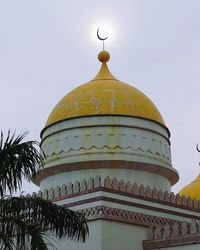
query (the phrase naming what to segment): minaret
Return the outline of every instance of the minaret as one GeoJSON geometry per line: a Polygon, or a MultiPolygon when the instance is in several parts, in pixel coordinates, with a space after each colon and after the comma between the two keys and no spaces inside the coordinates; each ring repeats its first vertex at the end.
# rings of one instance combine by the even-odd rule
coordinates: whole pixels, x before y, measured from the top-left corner
{"type": "MultiPolygon", "coordinates": [[[[151,190],[160,190],[170,192],[171,188],[178,180],[178,173],[171,165],[170,134],[159,111],[147,96],[134,87],[118,80],[111,74],[107,66],[110,56],[108,52],[103,51],[99,53],[98,58],[101,63],[101,67],[96,77],[92,80],[74,89],[63,97],[55,107],[49,116],[45,126],[41,133],[41,144],[46,156],[43,169],[37,173],[34,182],[39,186],[44,197],[72,209],[84,211],[90,217],[90,238],[84,245],[67,241],[62,243],[59,249],[67,249],[114,250],[133,250],[131,240],[136,239],[139,245],[147,229],[136,226],[137,222],[132,223],[129,217],[136,218],[138,213],[145,212],[148,218],[153,218],[145,201],[137,201],[128,195],[142,186],[140,192],[151,190]],[[128,218],[120,218],[120,213],[127,213],[128,218]],[[116,239],[112,242],[112,237],[116,239]]],[[[142,249],[138,244],[134,249],[142,249]]]]}

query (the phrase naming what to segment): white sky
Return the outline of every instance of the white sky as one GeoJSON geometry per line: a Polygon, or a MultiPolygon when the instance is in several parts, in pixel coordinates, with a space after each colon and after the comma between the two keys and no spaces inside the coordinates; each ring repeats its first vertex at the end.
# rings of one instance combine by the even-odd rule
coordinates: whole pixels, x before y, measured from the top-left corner
{"type": "MultiPolygon", "coordinates": [[[[200,171],[199,167],[200,155],[196,152],[195,147],[200,140],[200,41],[200,0],[100,0],[76,0],[72,1],[62,0],[0,0],[0,128],[5,132],[9,129],[19,132],[30,131],[27,139],[39,140],[39,134],[45,123],[49,113],[55,105],[68,91],[82,83],[89,81],[95,76],[100,66],[96,56],[101,49],[101,43],[94,39],[99,23],[106,21],[114,27],[114,34],[106,44],[106,48],[111,54],[109,65],[111,72],[120,80],[134,85],[146,94],[156,104],[172,134],[171,139],[172,147],[173,165],[180,173],[180,182],[172,188],[176,192],[183,186],[193,180],[200,171]]],[[[38,189],[33,185],[24,185],[24,191],[31,192],[38,189]]]]}

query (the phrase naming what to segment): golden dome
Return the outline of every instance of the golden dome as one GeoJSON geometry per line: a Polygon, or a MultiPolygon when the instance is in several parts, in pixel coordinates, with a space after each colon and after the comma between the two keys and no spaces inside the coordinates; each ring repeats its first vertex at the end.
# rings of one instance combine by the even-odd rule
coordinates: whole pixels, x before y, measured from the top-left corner
{"type": "Polygon", "coordinates": [[[80,86],[74,89],[62,98],[50,114],[46,123],[46,126],[48,126],[59,121],[65,120],[65,119],[83,116],[100,115],[124,115],[143,118],[152,120],[164,125],[164,121],[161,115],[158,110],[148,97],[146,96],[140,91],[134,87],[120,81],[115,78],[110,72],[108,68],[106,63],[110,57],[109,53],[105,51],[101,51],[98,56],[100,62],[101,60],[102,64],[99,72],[95,78],[91,81],[80,86]]]}
{"type": "Polygon", "coordinates": [[[186,186],[182,189],[181,190],[179,193],[180,195],[184,195],[184,196],[193,198],[198,199],[200,199],[200,175],[198,175],[196,179],[193,181],[192,182],[192,183],[186,186]]]}

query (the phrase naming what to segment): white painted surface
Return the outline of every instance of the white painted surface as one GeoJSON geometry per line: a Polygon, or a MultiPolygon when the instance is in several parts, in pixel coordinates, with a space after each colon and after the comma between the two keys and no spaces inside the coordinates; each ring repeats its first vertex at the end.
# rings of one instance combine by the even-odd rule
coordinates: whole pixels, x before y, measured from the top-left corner
{"type": "Polygon", "coordinates": [[[159,176],[155,174],[137,170],[125,169],[109,169],[103,168],[101,169],[91,169],[67,172],[53,175],[53,176],[48,177],[42,181],[41,180],[40,186],[41,192],[45,189],[50,189],[51,187],[55,188],[56,186],[64,184],[75,183],[76,181],[80,181],[84,179],[87,180],[91,177],[95,178],[98,175],[100,175],[102,180],[106,177],[109,176],[111,179],[115,177],[119,180],[122,179],[126,182],[126,181],[130,181],[132,183],[142,184],[145,186],[156,187],[154,188],[170,191],[171,187],[169,180],[161,176],[159,176]]]}
{"type": "MultiPolygon", "coordinates": [[[[71,171],[55,174],[41,181],[40,186],[41,190],[55,188],[59,185],[72,183],[100,175],[102,179],[108,176],[111,178],[121,179],[135,183],[141,184],[159,189],[170,191],[171,185],[169,180],[160,173],[156,172],[144,171],[129,169],[125,166],[122,168],[105,168],[103,164],[104,160],[118,160],[126,162],[137,162],[157,165],[159,170],[168,169],[175,172],[171,164],[171,156],[169,138],[168,132],[166,128],[156,123],[147,120],[131,117],[105,116],[84,117],[64,121],[51,126],[44,131],[42,145],[47,157],[45,164],[45,168],[57,166],[61,164],[65,164],[95,161],[102,162],[102,168],[71,171]]],[[[85,244],[78,243],[68,240],[59,242],[58,250],[63,250],[67,249],[72,250],[143,250],[142,240],[147,239],[147,228],[145,227],[105,220],[89,221],[90,237],[85,244]]],[[[169,214],[162,213],[136,207],[103,201],[99,201],[91,203],[83,204],[72,209],[81,209],[101,205],[136,212],[142,212],[151,215],[156,215],[170,218],[174,217],[169,214]]],[[[107,194],[105,195],[125,200],[132,200],[132,198],[107,194]]],[[[79,196],[71,199],[73,201],[79,201],[87,197],[83,197],[79,196]]],[[[71,200],[59,202],[57,204],[62,205],[71,200]]],[[[95,194],[86,195],[91,198],[99,194],[95,194]]],[[[147,205],[150,202],[140,200],[147,205]]]]}
{"type": "Polygon", "coordinates": [[[125,196],[117,194],[109,193],[102,191],[101,191],[93,193],[66,199],[65,200],[57,201],[56,204],[60,205],[69,204],[78,201],[83,201],[90,198],[98,197],[102,196],[112,198],[121,201],[131,202],[135,204],[134,206],[132,205],[125,205],[109,201],[101,201],[103,200],[83,204],[70,207],[70,209],[77,210],[98,206],[102,206],[101,205],[112,208],[120,209],[132,212],[141,213],[148,215],[154,216],[171,219],[174,220],[191,222],[193,219],[192,220],[190,216],[199,216],[199,213],[194,211],[174,207],[150,201],[125,196]],[[165,211],[155,211],[158,207],[165,211]],[[184,217],[180,214],[185,214],[187,216],[185,217],[184,217]],[[144,208],[141,208],[140,205],[144,205],[144,208]],[[179,214],[175,215],[174,212],[178,212],[179,214]],[[149,209],[148,206],[152,207],[152,209],[149,209]]]}
{"type": "Polygon", "coordinates": [[[60,164],[75,162],[81,162],[95,160],[101,160],[105,159],[110,160],[123,160],[156,164],[162,166],[171,168],[171,158],[170,147],[166,130],[161,126],[155,123],[147,121],[143,119],[138,119],[127,117],[121,117],[120,122],[117,124],[117,118],[101,117],[104,123],[100,122],[100,117],[93,117],[93,122],[85,124],[88,120],[88,116],[84,118],[73,119],[75,124],[69,125],[72,120],[62,122],[63,127],[59,123],[54,125],[47,129],[45,133],[48,137],[43,136],[42,146],[46,156],[45,166],[48,167],[60,164]],[[129,124],[131,119],[133,124],[129,124]],[[79,122],[79,126],[75,123],[79,122]]]}
{"type": "Polygon", "coordinates": [[[58,247],[59,250],[115,250],[143,250],[142,244],[142,240],[147,238],[147,229],[143,227],[139,227],[127,224],[120,223],[111,221],[94,221],[89,223],[90,232],[90,236],[86,243],[79,243],[67,240],[65,241],[60,241],[58,247]]]}
{"type": "Polygon", "coordinates": [[[44,130],[43,135],[42,133],[42,138],[44,138],[49,135],[64,129],[70,129],[80,127],[87,127],[94,126],[99,125],[97,126],[113,125],[128,126],[133,127],[133,126],[137,127],[144,128],[155,131],[159,133],[168,138],[168,133],[165,127],[160,125],[159,124],[152,121],[134,117],[126,116],[114,116],[108,115],[104,116],[102,115],[100,116],[91,116],[75,118],[62,121],[51,126],[44,130]]]}
{"type": "Polygon", "coordinates": [[[167,169],[175,173],[175,169],[172,169],[169,136],[167,129],[155,122],[138,118],[123,116],[91,116],[71,119],[57,123],[51,126],[44,131],[43,136],[42,146],[47,157],[45,161],[45,168],[47,168],[67,164],[97,161],[102,163],[102,169],[92,169],[68,172],[60,174],[56,174],[41,181],[40,188],[42,190],[83,179],[88,179],[97,175],[101,175],[103,179],[105,176],[114,177],[126,180],[132,183],[136,182],[144,185],[170,191],[171,184],[167,178],[163,174],[167,169]],[[157,167],[154,170],[154,174],[147,170],[143,171],[128,170],[125,163],[139,163],[152,164],[157,167]],[[119,161],[123,161],[125,165],[120,169],[115,169],[114,164],[112,169],[106,169],[104,166],[104,161],[119,161]]]}

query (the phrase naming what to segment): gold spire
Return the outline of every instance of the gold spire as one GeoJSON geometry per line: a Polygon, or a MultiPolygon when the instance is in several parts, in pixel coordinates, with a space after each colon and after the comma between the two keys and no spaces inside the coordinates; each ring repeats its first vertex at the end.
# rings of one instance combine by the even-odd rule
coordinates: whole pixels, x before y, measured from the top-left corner
{"type": "Polygon", "coordinates": [[[106,51],[102,51],[98,54],[98,58],[100,62],[102,62],[101,68],[100,69],[98,73],[94,79],[91,81],[100,80],[112,80],[110,79],[114,80],[117,80],[112,74],[108,68],[107,63],[108,62],[110,58],[110,54],[106,51]]]}

